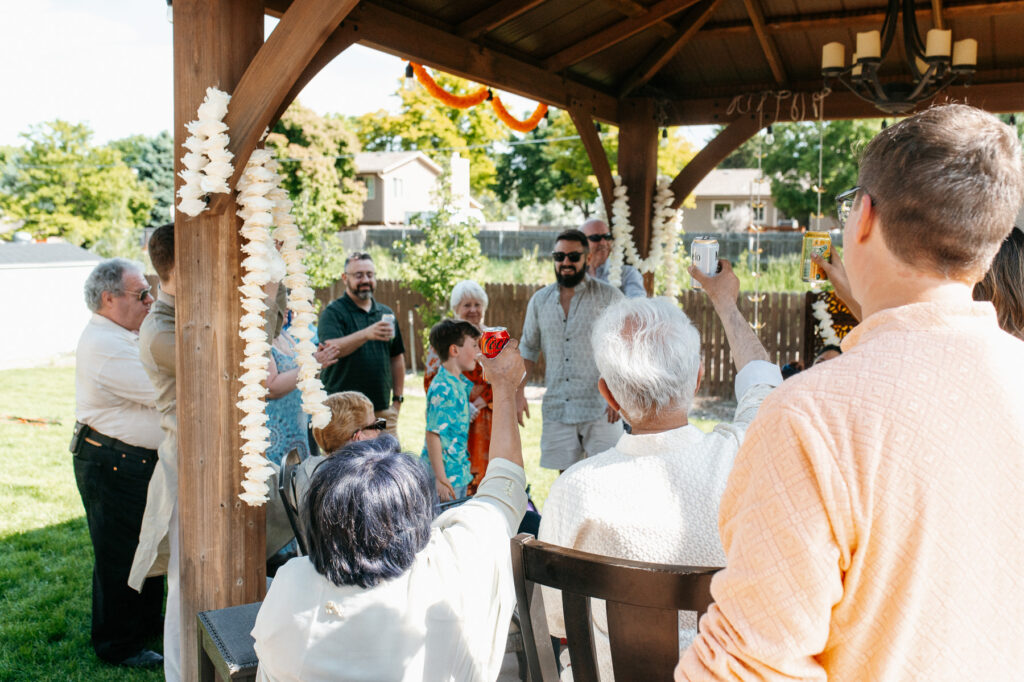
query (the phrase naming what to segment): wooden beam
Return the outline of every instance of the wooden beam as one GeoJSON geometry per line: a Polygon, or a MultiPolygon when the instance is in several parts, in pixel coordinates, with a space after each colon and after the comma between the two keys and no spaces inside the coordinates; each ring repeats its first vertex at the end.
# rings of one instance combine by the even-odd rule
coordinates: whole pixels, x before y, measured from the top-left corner
{"type": "Polygon", "coordinates": [[[760,128],[757,118],[749,115],[734,120],[702,149],[680,172],[672,182],[670,188],[674,195],[673,208],[678,208],[692,192],[702,179],[742,144],[753,136],[760,128]]]}
{"type": "MultiPolygon", "coordinates": [[[[240,268],[239,220],[233,211],[207,211],[192,219],[175,213],[176,349],[178,511],[181,626],[181,679],[197,680],[198,664],[196,612],[220,608],[261,600],[265,591],[265,509],[249,507],[238,499],[243,472],[240,462],[240,411],[235,407],[244,342],[238,337],[240,268]]],[[[194,119],[207,87],[213,84],[226,91],[235,91],[249,63],[263,46],[263,9],[247,0],[175,0],[173,25],[175,145],[175,171],[180,171],[186,123],[194,119]]],[[[175,174],[176,186],[183,181],[175,174]]]]}
{"type": "Polygon", "coordinates": [[[698,0],[660,0],[643,14],[623,20],[557,53],[545,60],[543,68],[556,72],[560,71],[614,45],[695,4],[698,0]]]}
{"type": "MultiPolygon", "coordinates": [[[[647,12],[648,8],[632,0],[603,0],[606,5],[615,10],[628,17],[633,17],[641,15],[647,12]]],[[[667,21],[661,21],[651,26],[664,38],[668,38],[672,36],[677,32],[674,26],[667,21]]]]}
{"type": "Polygon", "coordinates": [[[460,37],[470,40],[474,40],[483,34],[487,33],[543,3],[546,0],[501,0],[492,4],[483,10],[458,24],[455,31],[460,37]]]}
{"type": "MultiPolygon", "coordinates": [[[[992,81],[969,86],[951,86],[940,92],[935,98],[921,102],[913,111],[918,111],[932,105],[949,101],[964,102],[994,113],[1011,113],[1024,111],[1024,79],[992,81]]],[[[686,125],[727,124],[745,115],[728,112],[732,97],[667,101],[663,103],[667,116],[663,124],[669,126],[686,125]]],[[[830,120],[866,118],[882,118],[889,116],[840,86],[825,99],[824,118],[830,120]]],[[[806,107],[801,108],[806,120],[815,120],[810,98],[816,91],[801,87],[793,90],[793,94],[805,97],[806,107]]],[[[789,104],[783,102],[781,122],[789,121],[789,104]]],[[[774,98],[770,107],[766,101],[766,110],[774,114],[774,98]]],[[[987,80],[983,71],[977,75],[978,80],[987,80]]],[[[753,97],[755,104],[760,94],[754,93],[753,97]]],[[[764,125],[774,122],[768,117],[764,125]]]]}
{"type": "Polygon", "coordinates": [[[766,32],[763,12],[758,0],[744,0],[744,4],[761,47],[777,85],[784,87],[788,80],[782,61],[774,41],[766,32]]]}
{"type": "MultiPolygon", "coordinates": [[[[885,12],[875,8],[835,12],[789,15],[781,15],[765,18],[765,27],[768,34],[814,31],[840,28],[855,29],[878,26],[884,21],[885,12]]],[[[980,2],[976,0],[956,3],[946,3],[942,10],[943,21],[961,18],[987,17],[1024,14],[1024,0],[1004,0],[980,2]]],[[[718,38],[734,35],[745,35],[754,32],[754,26],[748,21],[729,21],[709,24],[698,34],[699,38],[718,38]]],[[[918,19],[931,19],[934,9],[930,4],[917,6],[918,19]]]]}
{"type": "Polygon", "coordinates": [[[688,11],[684,24],[685,28],[681,30],[672,38],[664,41],[648,55],[645,59],[627,78],[619,92],[619,97],[624,98],[637,88],[645,84],[652,78],[677,54],[681,51],[700,30],[708,20],[722,0],[703,0],[688,11]]]}
{"type": "MultiPolygon", "coordinates": [[[[235,170],[229,182],[230,187],[235,186],[252,152],[294,85],[323,45],[359,0],[293,0],[266,42],[249,65],[234,92],[225,121],[229,125],[231,143],[230,148],[235,155],[235,170]]],[[[234,204],[231,195],[217,195],[211,210],[220,210],[234,204]]]]}
{"type": "Polygon", "coordinates": [[[358,7],[338,30],[355,33],[359,43],[378,50],[437,68],[452,74],[565,109],[575,101],[595,118],[613,124],[617,122],[618,102],[615,97],[544,69],[418,22],[399,13],[378,6],[365,4],[358,7]]]}
{"type": "Polygon", "coordinates": [[[941,30],[945,30],[945,23],[943,17],[941,0],[931,0],[931,4],[934,27],[941,30]]]}
{"type": "MultiPolygon", "coordinates": [[[[630,213],[635,243],[641,257],[647,257],[650,248],[652,211],[657,179],[658,122],[655,116],[655,102],[648,98],[634,98],[621,101],[618,159],[618,169],[628,193],[630,213]]],[[[650,294],[650,284],[644,279],[650,294]]]]}
{"type": "Polygon", "coordinates": [[[595,127],[594,121],[588,112],[578,107],[570,106],[568,112],[579,134],[597,180],[608,220],[610,220],[613,197],[613,183],[611,170],[608,158],[595,127]]]}

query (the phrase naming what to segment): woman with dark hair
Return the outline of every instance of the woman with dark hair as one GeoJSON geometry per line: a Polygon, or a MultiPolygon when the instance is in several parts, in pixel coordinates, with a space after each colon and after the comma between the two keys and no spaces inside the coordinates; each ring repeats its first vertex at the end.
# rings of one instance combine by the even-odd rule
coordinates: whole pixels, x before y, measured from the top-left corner
{"type": "Polygon", "coordinates": [[[311,481],[304,512],[308,530],[309,556],[295,558],[279,570],[261,608],[252,632],[259,661],[259,681],[386,680],[493,680],[498,676],[515,599],[508,541],[515,532],[526,506],[525,482],[514,396],[525,367],[514,340],[494,359],[481,359],[494,393],[493,436],[488,470],[474,498],[432,520],[434,484],[416,457],[400,452],[398,442],[390,436],[348,444],[320,465],[311,481]]]}
{"type": "Polygon", "coordinates": [[[974,300],[991,301],[996,309],[999,325],[1005,331],[1024,341],[1024,231],[1016,226],[1003,242],[984,278],[974,286],[973,295],[974,300]]]}

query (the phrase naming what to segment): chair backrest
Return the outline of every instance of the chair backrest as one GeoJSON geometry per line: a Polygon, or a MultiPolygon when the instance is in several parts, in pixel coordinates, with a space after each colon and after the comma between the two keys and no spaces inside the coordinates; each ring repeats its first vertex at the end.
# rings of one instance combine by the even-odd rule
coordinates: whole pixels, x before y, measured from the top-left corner
{"type": "Polygon", "coordinates": [[[302,556],[308,554],[307,547],[305,529],[302,519],[295,480],[301,460],[297,449],[291,449],[283,460],[283,465],[279,482],[280,496],[302,556]]]}
{"type": "Polygon", "coordinates": [[[679,657],[678,612],[684,610],[703,614],[711,603],[710,585],[712,576],[719,568],[655,564],[607,557],[578,551],[542,542],[527,534],[519,534],[511,540],[512,561],[518,605],[531,681],[558,682],[558,672],[550,642],[540,585],[561,590],[564,619],[574,682],[596,682],[598,678],[596,654],[593,637],[590,598],[605,599],[614,676],[621,680],[670,680],[679,657]]]}

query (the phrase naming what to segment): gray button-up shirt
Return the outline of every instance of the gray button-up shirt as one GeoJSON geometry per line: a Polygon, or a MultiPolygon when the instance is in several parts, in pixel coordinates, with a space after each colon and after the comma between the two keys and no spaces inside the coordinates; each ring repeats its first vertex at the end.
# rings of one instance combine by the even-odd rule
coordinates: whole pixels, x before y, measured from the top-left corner
{"type": "Polygon", "coordinates": [[[549,285],[535,293],[528,304],[520,346],[521,354],[525,359],[536,362],[540,353],[544,353],[546,364],[545,381],[546,389],[542,409],[543,420],[570,424],[577,424],[595,420],[605,415],[606,403],[598,390],[599,375],[593,356],[591,341],[591,330],[596,319],[608,306],[622,299],[623,295],[618,289],[588,276],[576,288],[570,304],[568,318],[564,314],[559,295],[560,288],[557,283],[549,285]]]}
{"type": "MultiPolygon", "coordinates": [[[[630,265],[622,264],[621,284],[619,288],[626,297],[631,298],[646,297],[647,295],[642,276],[637,269],[630,265]]],[[[606,283],[609,283],[609,266],[607,260],[595,269],[594,278],[606,283]]]]}

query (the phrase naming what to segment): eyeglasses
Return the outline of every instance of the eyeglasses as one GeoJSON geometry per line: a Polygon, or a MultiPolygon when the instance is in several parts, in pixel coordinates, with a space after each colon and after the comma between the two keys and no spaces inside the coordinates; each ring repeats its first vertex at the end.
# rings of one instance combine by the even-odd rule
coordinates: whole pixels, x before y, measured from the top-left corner
{"type": "Polygon", "coordinates": [[[385,418],[377,418],[372,424],[362,427],[354,432],[353,436],[357,434],[362,431],[374,430],[378,431],[382,431],[386,430],[387,424],[385,418]]]}
{"type": "Polygon", "coordinates": [[[139,291],[127,291],[123,292],[124,295],[137,296],[138,301],[143,302],[151,295],[152,287],[147,287],[139,291]]]}
{"type": "Polygon", "coordinates": [[[598,243],[603,240],[610,241],[614,239],[613,235],[610,233],[605,233],[603,234],[598,234],[588,235],[587,238],[591,243],[598,243]]]}
{"type": "Polygon", "coordinates": [[[555,262],[560,263],[567,259],[572,263],[578,263],[583,257],[584,253],[580,251],[567,252],[554,251],[556,252],[552,252],[552,256],[555,262]]]}
{"type": "MultiPolygon", "coordinates": [[[[846,223],[852,211],[856,199],[859,193],[871,195],[861,186],[857,186],[840,194],[836,197],[837,207],[837,215],[841,228],[845,228],[846,223]]],[[[872,195],[872,205],[877,207],[878,203],[877,198],[872,195]]]]}

